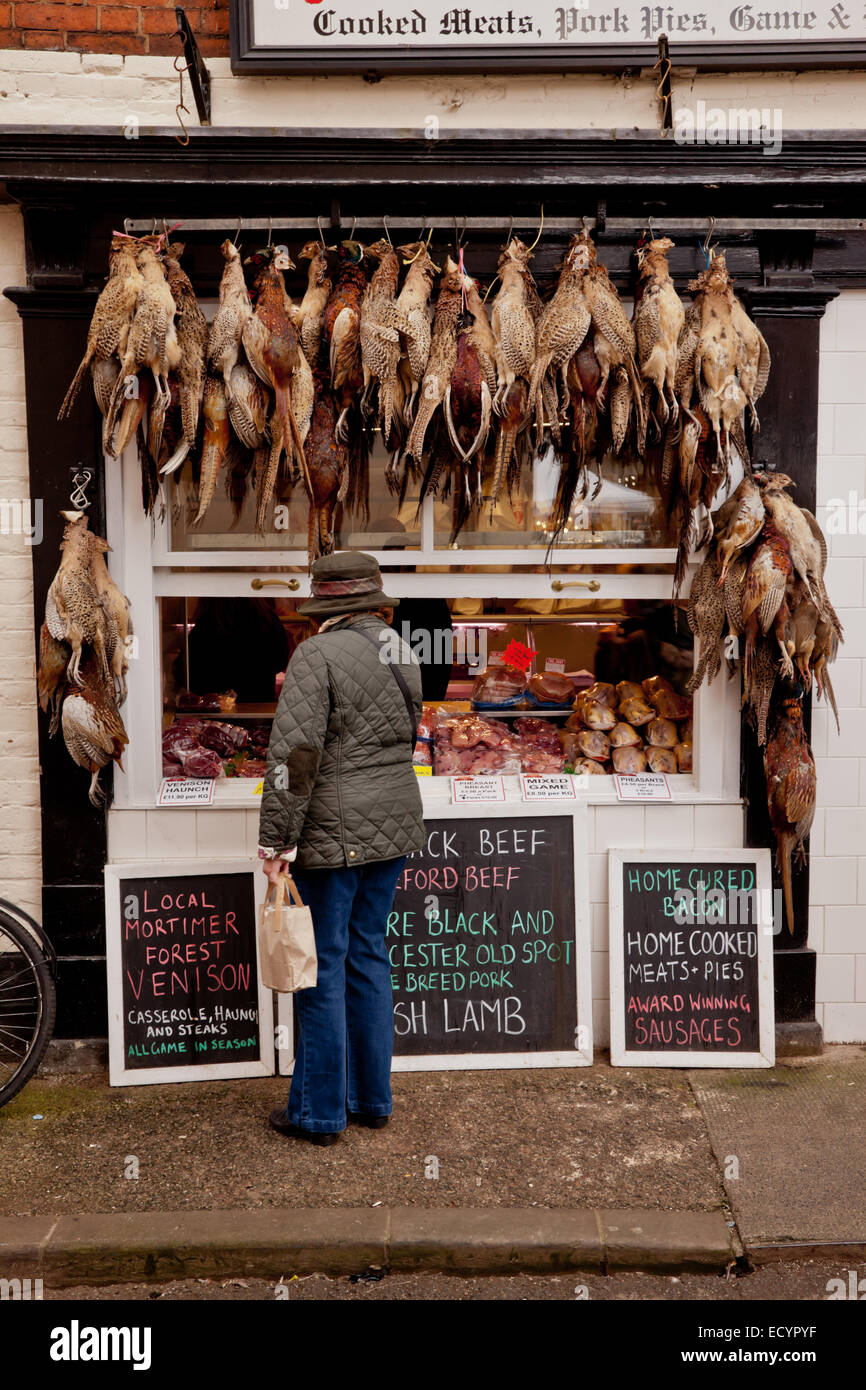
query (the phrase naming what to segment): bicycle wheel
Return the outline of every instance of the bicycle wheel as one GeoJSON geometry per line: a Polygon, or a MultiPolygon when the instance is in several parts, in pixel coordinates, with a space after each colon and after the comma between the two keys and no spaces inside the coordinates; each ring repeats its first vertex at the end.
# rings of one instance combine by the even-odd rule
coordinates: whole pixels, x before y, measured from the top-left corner
{"type": "Polygon", "coordinates": [[[54,1025],[56,1010],[56,999],[54,983],[46,957],[31,932],[5,912],[0,911],[0,1107],[8,1102],[32,1077],[46,1050],[54,1025]]]}

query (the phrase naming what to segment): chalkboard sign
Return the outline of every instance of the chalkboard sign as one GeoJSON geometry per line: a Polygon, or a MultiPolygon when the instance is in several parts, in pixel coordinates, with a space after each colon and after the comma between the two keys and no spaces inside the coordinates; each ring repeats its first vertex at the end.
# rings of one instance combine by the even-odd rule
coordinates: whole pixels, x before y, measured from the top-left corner
{"type": "Polygon", "coordinates": [[[707,850],[691,853],[610,850],[610,914],[611,1058],[613,1065],[744,1067],[774,1065],[772,954],[774,919],[769,850],[707,850]]]}
{"type": "Polygon", "coordinates": [[[407,859],[387,926],[394,1004],[394,1070],[457,1069],[591,1064],[592,1058],[590,964],[586,875],[574,873],[576,860],[586,863],[585,805],[557,814],[548,807],[489,806],[452,806],[444,817],[426,821],[426,847],[407,859]]]}
{"type": "Polygon", "coordinates": [[[256,948],[257,881],[249,860],[226,864],[201,860],[184,863],[108,865],[105,870],[109,1012],[110,1083],[139,1084],[196,1079],[219,1079],[273,1074],[272,996],[260,984],[256,948]]]}

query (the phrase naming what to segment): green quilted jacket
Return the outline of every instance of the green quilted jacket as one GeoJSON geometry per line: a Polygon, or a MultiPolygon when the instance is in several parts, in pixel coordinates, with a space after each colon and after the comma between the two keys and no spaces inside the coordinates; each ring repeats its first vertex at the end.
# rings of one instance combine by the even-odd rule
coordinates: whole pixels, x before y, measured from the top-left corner
{"type": "MultiPolygon", "coordinates": [[[[411,726],[405,699],[393,674],[362,630],[380,642],[383,631],[396,638],[377,615],[346,618],[338,625],[301,643],[289,662],[271,733],[259,824],[259,845],[279,852],[297,846],[297,866],[310,869],[352,866],[396,857],[418,850],[424,842],[421,796],[412,764],[411,726]]],[[[421,673],[410,649],[403,645],[399,665],[412,694],[417,720],[422,712],[421,673]]]]}

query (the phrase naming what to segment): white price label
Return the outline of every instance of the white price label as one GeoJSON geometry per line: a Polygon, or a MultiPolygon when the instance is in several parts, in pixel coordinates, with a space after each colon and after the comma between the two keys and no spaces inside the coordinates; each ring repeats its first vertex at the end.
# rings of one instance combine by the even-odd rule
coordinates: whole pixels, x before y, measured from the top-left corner
{"type": "Polygon", "coordinates": [[[566,668],[566,663],[565,658],[551,657],[547,657],[545,664],[545,670],[551,672],[564,673],[566,668]]]}
{"type": "Polygon", "coordinates": [[[451,777],[452,803],[502,802],[506,801],[503,776],[482,776],[468,777],[451,777]]]}
{"type": "Polygon", "coordinates": [[[671,800],[671,793],[666,774],[639,773],[629,775],[614,774],[618,800],[623,801],[642,801],[671,800]]]}
{"type": "Polygon", "coordinates": [[[565,774],[521,775],[522,799],[526,801],[571,800],[576,799],[575,781],[572,775],[565,774]]]}
{"type": "Polygon", "coordinates": [[[158,806],[180,805],[206,805],[212,803],[214,792],[214,779],[171,778],[162,780],[158,796],[158,806]]]}

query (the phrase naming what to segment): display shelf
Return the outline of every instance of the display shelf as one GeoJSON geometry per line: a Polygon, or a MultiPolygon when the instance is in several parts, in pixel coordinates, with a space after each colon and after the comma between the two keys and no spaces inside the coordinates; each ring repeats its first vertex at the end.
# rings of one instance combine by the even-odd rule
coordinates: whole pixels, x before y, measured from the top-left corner
{"type": "Polygon", "coordinates": [[[229,723],[245,720],[262,719],[273,719],[276,711],[276,702],[266,704],[248,704],[238,705],[236,709],[228,711],[223,711],[188,709],[164,709],[164,716],[169,717],[173,720],[179,718],[195,718],[219,720],[229,723]]]}

